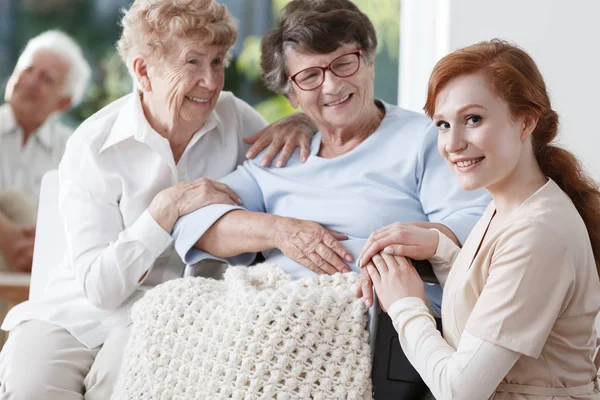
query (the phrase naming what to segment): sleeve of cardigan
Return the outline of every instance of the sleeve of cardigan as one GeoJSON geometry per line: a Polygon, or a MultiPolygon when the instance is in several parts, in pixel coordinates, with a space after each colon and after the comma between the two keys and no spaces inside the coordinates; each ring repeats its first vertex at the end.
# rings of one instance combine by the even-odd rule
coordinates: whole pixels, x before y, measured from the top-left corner
{"type": "Polygon", "coordinates": [[[438,239],[439,237],[438,246],[435,255],[429,259],[435,274],[443,289],[448,276],[448,275],[453,264],[461,249],[451,240],[447,236],[436,229],[432,229],[438,233],[438,239]]]}
{"type": "Polygon", "coordinates": [[[391,305],[388,312],[399,335],[399,340],[407,358],[419,373],[436,398],[447,400],[466,399],[486,399],[490,397],[502,380],[517,361],[520,354],[480,339],[465,331],[456,350],[447,343],[436,328],[434,319],[429,313],[425,304],[420,298],[408,297],[397,301],[391,305]]]}

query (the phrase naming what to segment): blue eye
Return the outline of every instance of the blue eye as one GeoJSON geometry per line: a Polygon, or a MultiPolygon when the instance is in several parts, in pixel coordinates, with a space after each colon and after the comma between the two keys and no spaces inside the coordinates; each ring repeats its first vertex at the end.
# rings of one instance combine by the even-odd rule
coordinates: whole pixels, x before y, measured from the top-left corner
{"type": "Polygon", "coordinates": [[[438,121],[436,124],[439,130],[449,129],[450,128],[450,124],[448,122],[444,121],[438,121]]]}
{"type": "Polygon", "coordinates": [[[480,122],[481,122],[482,118],[480,116],[476,115],[471,115],[466,118],[466,122],[469,124],[476,124],[480,122]]]}

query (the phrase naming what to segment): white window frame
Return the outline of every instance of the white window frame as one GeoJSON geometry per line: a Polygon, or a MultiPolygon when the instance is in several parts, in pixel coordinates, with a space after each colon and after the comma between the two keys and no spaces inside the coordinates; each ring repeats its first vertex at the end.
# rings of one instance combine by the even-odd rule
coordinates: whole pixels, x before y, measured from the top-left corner
{"type": "Polygon", "coordinates": [[[450,6],[451,0],[401,0],[400,42],[399,61],[398,106],[422,113],[425,102],[428,78],[436,62],[449,52],[450,40],[450,6]]]}

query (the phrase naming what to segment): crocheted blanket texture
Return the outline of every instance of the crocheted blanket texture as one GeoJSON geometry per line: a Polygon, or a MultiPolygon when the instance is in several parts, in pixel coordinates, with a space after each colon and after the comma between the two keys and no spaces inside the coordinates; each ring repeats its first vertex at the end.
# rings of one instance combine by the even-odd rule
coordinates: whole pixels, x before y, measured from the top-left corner
{"type": "Polygon", "coordinates": [[[294,281],[279,268],[267,263],[251,267],[229,267],[221,281],[204,278],[186,278],[169,281],[150,290],[132,309],[132,328],[113,399],[359,399],[371,399],[371,362],[366,309],[362,301],[353,297],[359,276],[354,273],[317,276],[294,281]]]}

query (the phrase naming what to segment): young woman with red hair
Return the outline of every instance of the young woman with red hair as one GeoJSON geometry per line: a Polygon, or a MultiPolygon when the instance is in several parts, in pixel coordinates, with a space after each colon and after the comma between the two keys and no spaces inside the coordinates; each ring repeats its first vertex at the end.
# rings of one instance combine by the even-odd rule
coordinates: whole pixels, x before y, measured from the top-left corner
{"type": "Polygon", "coordinates": [[[553,398],[600,399],[596,375],[598,368],[594,361],[597,337],[593,322],[600,309],[600,283],[598,275],[600,256],[600,194],[596,183],[585,174],[574,156],[553,143],[558,131],[558,116],[552,108],[543,78],[532,58],[520,48],[504,41],[492,40],[458,50],[440,60],[431,74],[425,110],[439,127],[438,149],[466,191],[485,187],[494,199],[461,250],[437,231],[399,224],[390,225],[372,234],[360,257],[363,277],[372,280],[382,305],[390,315],[406,355],[437,399],[548,399],[553,398]],[[444,289],[442,308],[443,338],[424,302],[423,282],[403,256],[430,260],[444,289]]]}

